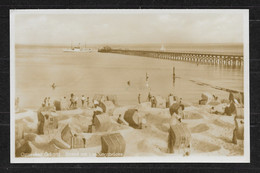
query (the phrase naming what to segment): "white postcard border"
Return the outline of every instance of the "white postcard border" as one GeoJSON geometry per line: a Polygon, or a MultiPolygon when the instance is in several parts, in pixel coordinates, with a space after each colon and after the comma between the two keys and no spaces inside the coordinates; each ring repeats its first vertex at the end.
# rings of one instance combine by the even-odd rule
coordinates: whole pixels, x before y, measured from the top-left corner
{"type": "Polygon", "coordinates": [[[180,156],[166,156],[160,157],[156,156],[144,157],[56,157],[52,158],[44,157],[36,158],[38,157],[28,158],[19,158],[15,157],[15,116],[14,118],[15,110],[14,106],[15,100],[15,28],[15,15],[18,14],[74,14],[105,13],[206,13],[204,14],[213,13],[236,13],[243,14],[244,22],[243,28],[244,34],[244,97],[244,115],[250,115],[249,92],[250,91],[249,84],[249,9],[214,9],[210,10],[206,9],[161,9],[157,10],[153,9],[130,9],[120,9],[108,10],[102,9],[98,10],[90,9],[86,10],[80,9],[72,10],[68,9],[64,10],[27,10],[10,10],[10,162],[13,163],[123,163],[145,163],[149,162],[156,163],[250,163],[250,120],[249,116],[245,116],[244,123],[245,126],[244,131],[244,156],[221,156],[217,157],[207,156],[190,156],[186,157],[180,156]]]}

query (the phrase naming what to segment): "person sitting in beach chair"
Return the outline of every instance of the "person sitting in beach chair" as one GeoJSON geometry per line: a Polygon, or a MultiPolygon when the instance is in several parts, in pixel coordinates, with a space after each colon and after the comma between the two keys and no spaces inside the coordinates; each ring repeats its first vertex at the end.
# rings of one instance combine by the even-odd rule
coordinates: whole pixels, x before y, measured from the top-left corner
{"type": "Polygon", "coordinates": [[[173,117],[173,115],[177,118],[180,123],[181,121],[181,120],[184,116],[183,112],[184,108],[184,105],[180,103],[175,103],[171,105],[169,109],[171,117],[172,115],[173,117]]]}
{"type": "Polygon", "coordinates": [[[128,126],[130,124],[124,120],[124,117],[123,119],[121,114],[119,114],[119,116],[117,120],[117,123],[128,126]]]}
{"type": "Polygon", "coordinates": [[[215,108],[213,107],[211,108],[210,113],[222,115],[226,115],[231,116],[231,115],[236,113],[236,108],[234,100],[231,100],[229,105],[225,107],[223,107],[223,112],[222,112],[215,110],[215,108]]]}
{"type": "Polygon", "coordinates": [[[99,106],[99,102],[96,100],[94,100],[94,106],[95,108],[93,112],[92,121],[93,126],[94,124],[94,120],[95,116],[103,113],[103,109],[99,106]]]}
{"type": "Polygon", "coordinates": [[[218,97],[214,95],[213,94],[214,101],[217,101],[218,99],[218,97]]]}
{"type": "Polygon", "coordinates": [[[236,113],[236,107],[234,103],[234,100],[231,100],[230,103],[230,105],[225,108],[224,114],[229,115],[227,116],[231,116],[231,114],[236,113]]]}

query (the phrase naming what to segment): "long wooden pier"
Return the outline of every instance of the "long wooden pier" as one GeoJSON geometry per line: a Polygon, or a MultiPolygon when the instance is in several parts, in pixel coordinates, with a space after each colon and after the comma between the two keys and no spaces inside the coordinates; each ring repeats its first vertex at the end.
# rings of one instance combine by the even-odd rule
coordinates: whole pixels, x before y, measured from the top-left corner
{"type": "Polygon", "coordinates": [[[141,56],[168,60],[181,61],[191,62],[199,64],[223,65],[226,66],[236,66],[238,67],[243,66],[243,56],[239,55],[228,55],[216,54],[196,53],[185,53],[162,51],[157,51],[137,50],[117,49],[105,48],[107,49],[100,49],[99,52],[106,53],[114,53],[128,55],[141,56]]]}

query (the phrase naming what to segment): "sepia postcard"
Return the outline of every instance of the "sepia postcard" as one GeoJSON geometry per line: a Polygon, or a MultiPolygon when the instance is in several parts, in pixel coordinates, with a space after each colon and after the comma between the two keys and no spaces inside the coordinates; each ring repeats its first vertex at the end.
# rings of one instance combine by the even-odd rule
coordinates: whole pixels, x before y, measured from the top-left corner
{"type": "Polygon", "coordinates": [[[10,135],[11,163],[86,163],[103,162],[107,163],[118,162],[170,162],[175,163],[226,162],[230,163],[243,162],[250,162],[249,103],[249,10],[243,10],[143,10],[10,10],[10,78],[11,84],[10,109],[10,135]]]}

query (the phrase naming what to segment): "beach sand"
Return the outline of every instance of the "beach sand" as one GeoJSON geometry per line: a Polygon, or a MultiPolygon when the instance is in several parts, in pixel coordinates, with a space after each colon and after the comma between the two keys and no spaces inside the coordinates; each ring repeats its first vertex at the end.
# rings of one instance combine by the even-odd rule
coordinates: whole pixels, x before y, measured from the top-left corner
{"type": "MultiPolygon", "coordinates": [[[[105,132],[87,133],[87,128],[91,123],[93,111],[91,108],[85,109],[80,109],[65,111],[57,111],[58,117],[58,128],[52,134],[37,135],[37,112],[32,110],[28,110],[25,112],[15,114],[15,122],[16,128],[23,127],[24,137],[20,140],[16,135],[16,148],[20,147],[23,143],[28,142],[32,149],[31,153],[24,157],[63,157],[67,156],[86,157],[93,157],[101,151],[101,136],[105,134],[109,134],[118,132],[122,135],[125,141],[126,145],[124,156],[154,156],[177,155],[182,155],[184,151],[177,150],[172,154],[167,153],[168,137],[170,115],[169,108],[152,108],[143,103],[139,105],[123,106],[115,108],[112,116],[110,116],[111,122],[111,127],[105,132]],[[66,124],[70,124],[75,131],[86,138],[86,148],[74,149],[61,149],[51,142],[52,138],[57,138],[66,124]],[[119,114],[123,114],[128,108],[137,108],[142,116],[144,116],[147,122],[146,127],[142,129],[135,129],[129,126],[123,125],[116,123],[119,114]]],[[[210,105],[188,105],[184,111],[185,117],[182,121],[183,124],[187,126],[191,134],[191,142],[190,155],[211,156],[239,156],[243,155],[243,140],[238,140],[237,144],[232,144],[233,131],[235,127],[234,118],[233,116],[218,115],[209,113],[210,105]]]]}

